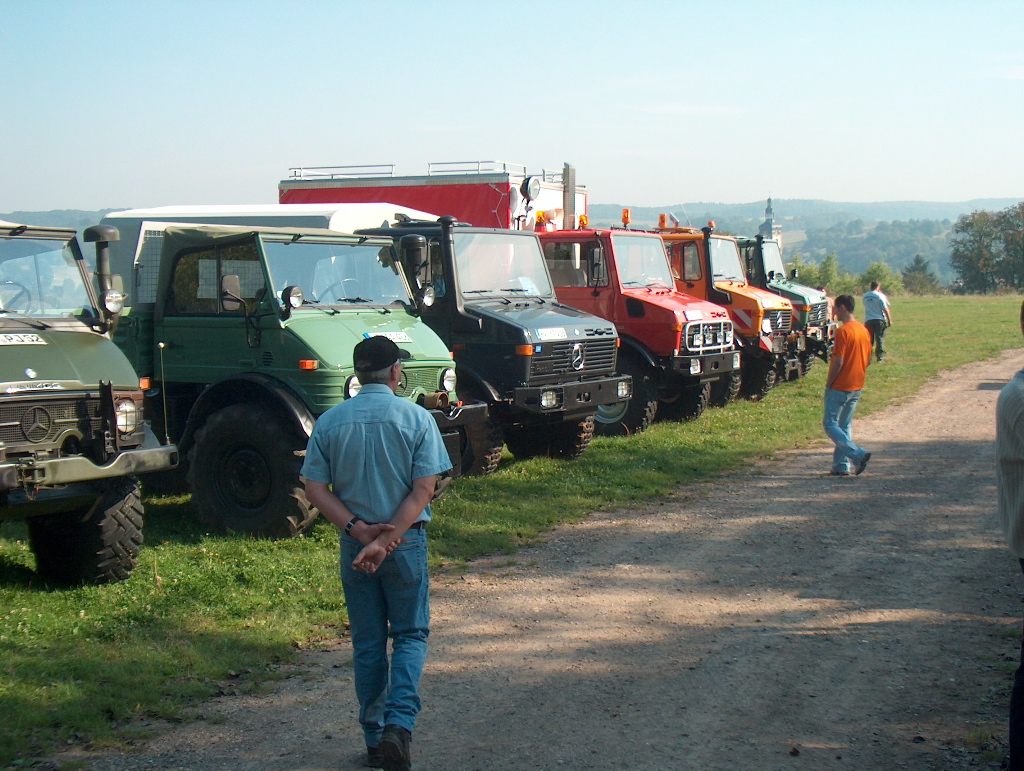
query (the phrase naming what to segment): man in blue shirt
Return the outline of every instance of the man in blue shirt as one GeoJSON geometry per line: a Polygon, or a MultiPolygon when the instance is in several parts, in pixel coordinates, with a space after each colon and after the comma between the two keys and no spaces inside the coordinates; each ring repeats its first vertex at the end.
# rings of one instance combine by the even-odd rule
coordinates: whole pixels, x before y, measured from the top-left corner
{"type": "Polygon", "coordinates": [[[882,291],[878,281],[871,281],[870,290],[861,297],[864,306],[865,318],[864,324],[870,333],[875,347],[876,358],[879,363],[883,360],[884,352],[884,338],[886,330],[892,324],[892,320],[888,298],[882,291]]]}
{"type": "Polygon", "coordinates": [[[367,765],[392,771],[408,771],[411,767],[410,740],[421,704],[417,689],[427,653],[429,630],[429,587],[425,530],[437,477],[452,465],[435,422],[426,410],[395,394],[401,379],[401,361],[411,355],[383,335],[361,340],[354,348],[354,368],[362,386],[359,393],[322,414],[311,436],[301,472],[309,501],[341,531],[341,577],[349,615],[356,691],[367,750],[367,765]],[[392,640],[390,668],[387,647],[388,635],[392,640]]]}

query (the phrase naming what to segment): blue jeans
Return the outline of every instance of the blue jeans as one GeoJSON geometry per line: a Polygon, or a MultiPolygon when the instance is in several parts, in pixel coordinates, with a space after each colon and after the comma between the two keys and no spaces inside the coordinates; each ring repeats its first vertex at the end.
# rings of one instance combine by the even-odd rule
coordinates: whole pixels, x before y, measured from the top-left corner
{"type": "Polygon", "coordinates": [[[848,392],[825,388],[823,428],[826,434],[836,445],[833,455],[832,470],[837,473],[851,473],[853,466],[858,465],[868,451],[853,442],[851,430],[852,419],[861,394],[860,390],[848,392]]]}
{"type": "Polygon", "coordinates": [[[396,724],[412,732],[421,704],[418,687],[428,648],[429,624],[429,579],[427,565],[426,529],[411,529],[373,575],[354,570],[351,565],[362,546],[354,539],[343,534],[341,538],[341,574],[352,636],[355,689],[360,707],[359,717],[367,746],[378,746],[385,724],[396,724]],[[389,666],[387,640],[392,639],[391,661],[389,666]]]}

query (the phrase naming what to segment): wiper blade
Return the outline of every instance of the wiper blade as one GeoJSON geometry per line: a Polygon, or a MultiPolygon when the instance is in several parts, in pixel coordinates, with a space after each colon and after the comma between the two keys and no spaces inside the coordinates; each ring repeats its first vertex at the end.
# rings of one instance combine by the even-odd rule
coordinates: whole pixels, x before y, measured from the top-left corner
{"type": "Polygon", "coordinates": [[[358,297],[350,298],[347,297],[343,298],[338,298],[339,301],[351,303],[370,303],[374,301],[366,298],[358,297]]]}

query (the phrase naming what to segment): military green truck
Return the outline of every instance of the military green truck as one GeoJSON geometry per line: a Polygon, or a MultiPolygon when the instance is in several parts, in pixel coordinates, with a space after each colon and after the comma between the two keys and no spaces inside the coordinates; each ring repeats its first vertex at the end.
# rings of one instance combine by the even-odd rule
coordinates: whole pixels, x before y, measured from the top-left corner
{"type": "Polygon", "coordinates": [[[827,297],[822,291],[797,283],[798,274],[795,268],[788,276],[782,257],[779,240],[766,238],[760,234],[755,237],[742,237],[737,239],[750,284],[787,298],[793,305],[792,333],[788,341],[792,354],[799,357],[800,366],[797,374],[804,377],[810,369],[816,357],[827,362],[835,332],[836,323],[829,318],[827,297]],[[803,350],[796,350],[796,333],[805,335],[805,345],[803,350]]]}
{"type": "Polygon", "coordinates": [[[155,387],[145,393],[157,430],[174,439],[181,449],[194,509],[211,529],[274,537],[298,535],[311,525],[319,512],[307,502],[299,477],[302,456],[317,416],[361,389],[352,363],[352,349],[361,338],[383,334],[411,352],[398,393],[428,408],[439,426],[457,476],[467,441],[465,428],[486,418],[486,404],[462,404],[457,399],[454,363],[448,347],[411,312],[412,300],[400,266],[393,260],[391,239],[353,236],[325,229],[135,222],[110,216],[139,238],[126,238],[110,258],[116,269],[130,279],[128,303],[115,338],[139,371],[152,377],[155,387]]]}
{"type": "Polygon", "coordinates": [[[118,238],[116,229],[102,226],[86,229],[84,238],[97,244],[98,296],[73,230],[0,222],[0,519],[26,519],[37,571],[44,580],[59,583],[104,583],[126,579],[135,566],[143,538],[143,510],[137,473],[173,468],[178,462],[177,448],[161,444],[144,420],[143,393],[137,373],[109,337],[121,310],[123,296],[109,270],[107,243],[118,238]]]}

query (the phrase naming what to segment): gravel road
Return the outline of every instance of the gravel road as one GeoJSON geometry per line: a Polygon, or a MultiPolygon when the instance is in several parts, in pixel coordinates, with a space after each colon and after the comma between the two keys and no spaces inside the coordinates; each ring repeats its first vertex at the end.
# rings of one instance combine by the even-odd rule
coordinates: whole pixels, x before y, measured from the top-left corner
{"type": "MultiPolygon", "coordinates": [[[[543,543],[515,556],[478,560],[464,576],[438,576],[434,581],[432,649],[423,684],[424,708],[413,745],[415,771],[551,771],[555,769],[815,769],[946,769],[998,767],[1005,748],[1005,709],[1019,638],[1024,582],[999,533],[994,513],[994,407],[999,389],[1024,360],[1024,349],[942,375],[904,403],[855,423],[855,435],[874,455],[864,476],[829,478],[830,444],[784,453],[750,473],[688,488],[642,509],[599,512],[580,524],[559,528],[543,543]]],[[[302,653],[278,684],[253,695],[232,684],[225,695],[197,706],[195,721],[150,725],[157,735],[131,752],[71,751],[52,760],[98,771],[148,769],[222,771],[315,771],[360,768],[362,757],[346,642],[327,650],[302,653]]]]}

